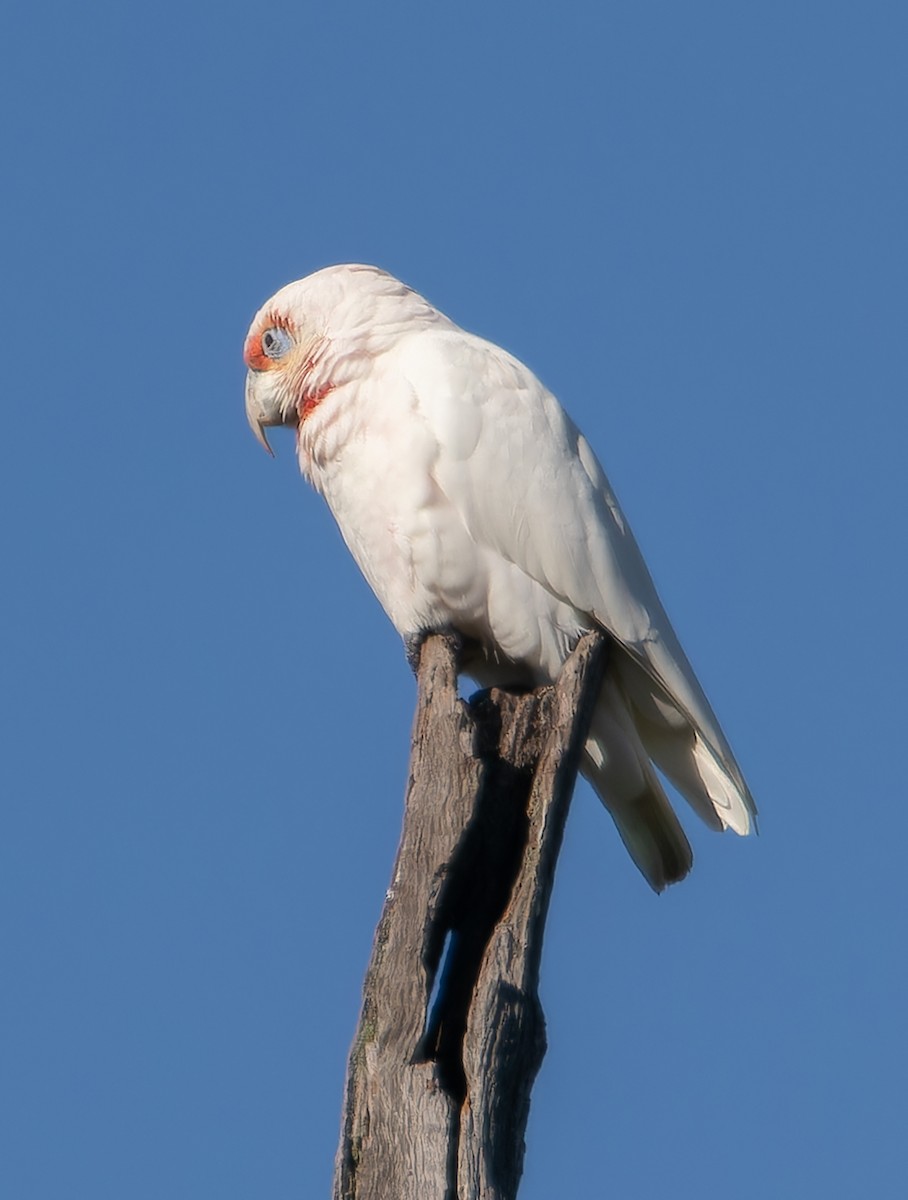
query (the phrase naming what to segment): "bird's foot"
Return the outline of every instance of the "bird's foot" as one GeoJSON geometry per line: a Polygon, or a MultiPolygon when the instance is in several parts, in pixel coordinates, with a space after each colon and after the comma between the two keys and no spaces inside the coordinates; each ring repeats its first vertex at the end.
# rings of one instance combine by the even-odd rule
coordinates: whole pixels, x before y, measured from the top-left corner
{"type": "Polygon", "coordinates": [[[423,644],[428,637],[435,635],[444,637],[449,643],[453,652],[458,671],[463,661],[465,646],[465,640],[461,634],[451,626],[436,629],[422,630],[412,633],[404,634],[403,639],[407,661],[414,675],[418,675],[421,650],[423,644]]]}

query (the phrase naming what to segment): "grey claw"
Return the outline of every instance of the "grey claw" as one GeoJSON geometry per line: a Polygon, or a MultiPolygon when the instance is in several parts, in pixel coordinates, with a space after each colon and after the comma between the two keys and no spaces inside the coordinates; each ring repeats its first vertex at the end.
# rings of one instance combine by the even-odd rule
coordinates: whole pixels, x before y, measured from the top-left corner
{"type": "Polygon", "coordinates": [[[443,628],[423,630],[403,635],[403,639],[407,661],[414,674],[418,675],[421,648],[425,640],[432,635],[437,635],[446,638],[452,646],[459,671],[463,661],[466,642],[464,638],[454,627],[447,626],[443,628]]]}
{"type": "Polygon", "coordinates": [[[420,654],[422,645],[428,635],[424,630],[419,632],[404,634],[403,639],[406,657],[409,666],[414,675],[418,675],[420,654]]]}

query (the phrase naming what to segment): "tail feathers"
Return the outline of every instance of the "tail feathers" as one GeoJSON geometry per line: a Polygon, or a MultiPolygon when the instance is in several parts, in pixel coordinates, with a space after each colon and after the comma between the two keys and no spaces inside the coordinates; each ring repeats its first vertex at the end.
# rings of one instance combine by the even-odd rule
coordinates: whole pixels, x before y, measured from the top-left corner
{"type": "Polygon", "coordinates": [[[744,837],[756,828],[756,808],[744,781],[737,772],[733,774],[703,738],[698,733],[694,739],[693,755],[698,774],[723,826],[744,837]]]}
{"type": "Polygon", "coordinates": [[[716,830],[730,828],[740,835],[749,834],[754,826],[755,807],[743,780],[735,777],[700,735],[689,727],[674,729],[668,726],[657,727],[644,720],[638,720],[638,727],[645,750],[708,826],[716,830]]]}
{"type": "Polygon", "coordinates": [[[682,881],[692,868],[693,856],[689,842],[665,796],[654,791],[642,792],[630,805],[610,806],[610,810],[624,844],[638,868],[656,892],[662,892],[668,885],[682,881]]]}
{"type": "Polygon", "coordinates": [[[647,754],[710,827],[718,830],[729,828],[744,836],[756,827],[756,807],[731,750],[696,680],[690,674],[687,707],[646,663],[628,652],[615,657],[619,686],[647,754]]]}
{"type": "Polygon", "coordinates": [[[654,771],[632,721],[623,696],[613,682],[607,681],[603,698],[595,713],[584,756],[583,771],[613,817],[621,837],[634,862],[655,891],[660,892],[668,885],[684,878],[691,868],[693,859],[691,847],[654,771]]]}
{"type": "Polygon", "coordinates": [[[695,765],[693,750],[696,735],[686,726],[682,731],[666,727],[658,728],[642,720],[638,724],[641,739],[647,753],[658,765],[665,775],[685,798],[697,814],[712,830],[722,830],[724,825],[695,765]]]}

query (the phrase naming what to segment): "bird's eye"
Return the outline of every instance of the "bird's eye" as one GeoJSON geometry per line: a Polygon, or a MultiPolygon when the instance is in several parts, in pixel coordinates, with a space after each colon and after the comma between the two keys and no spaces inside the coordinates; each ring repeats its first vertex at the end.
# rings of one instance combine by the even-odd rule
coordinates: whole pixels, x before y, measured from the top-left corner
{"type": "Polygon", "coordinates": [[[264,331],[261,337],[261,345],[263,353],[270,359],[279,359],[290,349],[293,343],[289,334],[286,330],[279,327],[270,327],[264,331]]]}

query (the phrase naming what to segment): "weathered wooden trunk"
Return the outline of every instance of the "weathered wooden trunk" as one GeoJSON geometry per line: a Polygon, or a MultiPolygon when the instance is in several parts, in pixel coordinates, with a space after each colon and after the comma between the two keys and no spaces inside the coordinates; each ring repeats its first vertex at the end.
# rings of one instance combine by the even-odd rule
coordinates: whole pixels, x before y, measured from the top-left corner
{"type": "Polygon", "coordinates": [[[494,689],[465,702],[457,694],[456,645],[442,634],[428,637],[420,649],[418,702],[401,843],[367,971],[361,1017],[349,1063],[334,1186],[335,1200],[512,1200],[521,1177],[531,1088],[545,1052],[544,1021],[537,990],[543,933],[555,868],[582,747],[604,670],[605,638],[594,633],[584,638],[567,662],[556,685],[521,694],[494,689]]]}

